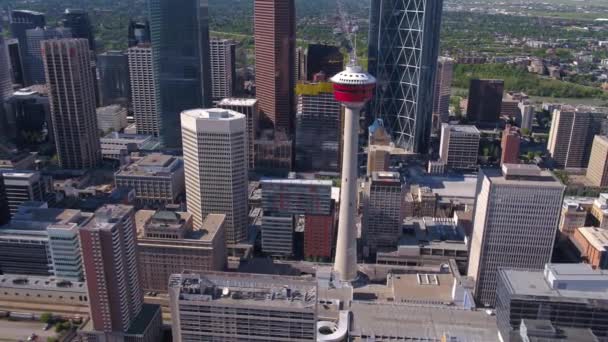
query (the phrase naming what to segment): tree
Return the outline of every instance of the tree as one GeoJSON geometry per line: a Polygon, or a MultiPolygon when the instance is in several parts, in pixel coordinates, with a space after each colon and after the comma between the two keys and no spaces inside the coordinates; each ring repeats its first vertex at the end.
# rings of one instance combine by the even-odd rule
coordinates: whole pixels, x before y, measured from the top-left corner
{"type": "Polygon", "coordinates": [[[522,128],[521,131],[522,136],[529,136],[530,134],[530,129],[526,128],[522,128]]]}
{"type": "Polygon", "coordinates": [[[47,312],[42,314],[41,313],[40,320],[43,323],[50,323],[52,321],[53,317],[54,316],[50,313],[47,312]]]}

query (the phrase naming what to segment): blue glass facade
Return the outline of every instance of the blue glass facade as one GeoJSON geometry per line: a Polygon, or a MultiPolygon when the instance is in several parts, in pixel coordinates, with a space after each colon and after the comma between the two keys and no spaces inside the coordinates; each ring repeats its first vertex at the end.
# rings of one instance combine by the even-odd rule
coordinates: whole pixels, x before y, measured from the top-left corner
{"type": "Polygon", "coordinates": [[[209,53],[208,0],[149,0],[149,11],[150,27],[153,55],[153,63],[158,109],[161,118],[160,127],[161,139],[165,146],[171,148],[177,148],[181,146],[181,134],[180,115],[182,111],[197,108],[211,108],[211,85],[209,53]]]}
{"type": "Polygon", "coordinates": [[[370,15],[369,54],[369,72],[378,79],[375,98],[371,106],[371,113],[378,118],[382,118],[390,131],[395,144],[410,151],[423,154],[428,152],[432,124],[433,88],[439,50],[439,43],[443,0],[372,0],[370,15]]]}

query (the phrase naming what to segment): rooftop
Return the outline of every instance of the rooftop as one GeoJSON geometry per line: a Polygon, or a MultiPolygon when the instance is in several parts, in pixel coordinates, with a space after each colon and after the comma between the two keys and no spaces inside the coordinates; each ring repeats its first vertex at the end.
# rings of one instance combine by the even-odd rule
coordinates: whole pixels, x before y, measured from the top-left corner
{"type": "Polygon", "coordinates": [[[450,131],[454,132],[472,134],[480,134],[480,132],[475,125],[455,125],[443,124],[449,126],[450,130],[450,131]]]}
{"type": "Polygon", "coordinates": [[[201,119],[219,121],[227,121],[236,120],[244,117],[244,115],[240,113],[233,111],[222,109],[216,108],[211,109],[195,109],[189,110],[182,112],[182,115],[196,119],[201,119]]]}
{"type": "Polygon", "coordinates": [[[299,185],[320,186],[324,186],[331,187],[333,183],[331,180],[322,180],[300,179],[262,179],[260,182],[261,185],[267,184],[288,185],[299,185]]]}
{"type": "Polygon", "coordinates": [[[71,289],[77,292],[81,292],[86,293],[85,282],[79,282],[60,279],[53,277],[30,276],[18,275],[0,275],[0,287],[5,288],[10,288],[15,287],[19,288],[40,289],[48,291],[53,289],[65,291],[67,289],[71,289]]]}
{"type": "Polygon", "coordinates": [[[249,98],[224,98],[217,104],[220,106],[254,106],[258,101],[257,99],[249,98]]]}
{"type": "Polygon", "coordinates": [[[50,228],[55,229],[59,229],[72,230],[87,222],[93,215],[88,213],[83,213],[79,210],[67,209],[41,208],[21,206],[10,222],[6,225],[0,227],[0,234],[16,235],[23,234],[31,235],[30,232],[43,232],[50,228]]]}
{"type": "Polygon", "coordinates": [[[169,288],[179,290],[180,300],[185,301],[201,301],[205,302],[214,301],[223,302],[227,304],[246,303],[257,306],[266,307],[288,307],[314,310],[317,303],[317,283],[311,278],[268,275],[235,273],[207,272],[203,275],[189,274],[172,275],[169,281],[169,288]]]}
{"type": "Polygon", "coordinates": [[[487,178],[494,184],[501,185],[513,185],[537,187],[559,187],[564,188],[564,186],[550,171],[540,169],[537,165],[514,164],[504,164],[502,170],[498,169],[483,168],[482,171],[487,178]]]}
{"type": "Polygon", "coordinates": [[[394,183],[401,184],[401,178],[399,173],[397,172],[373,172],[371,177],[373,182],[390,183],[394,183]]]}
{"type": "Polygon", "coordinates": [[[604,252],[608,250],[608,230],[594,227],[582,227],[578,229],[579,233],[596,249],[604,252]]]}
{"type": "Polygon", "coordinates": [[[169,155],[165,155],[157,153],[153,153],[137,160],[130,164],[124,167],[116,173],[116,175],[123,176],[169,176],[175,172],[176,172],[180,165],[184,165],[179,158],[169,155]]]}

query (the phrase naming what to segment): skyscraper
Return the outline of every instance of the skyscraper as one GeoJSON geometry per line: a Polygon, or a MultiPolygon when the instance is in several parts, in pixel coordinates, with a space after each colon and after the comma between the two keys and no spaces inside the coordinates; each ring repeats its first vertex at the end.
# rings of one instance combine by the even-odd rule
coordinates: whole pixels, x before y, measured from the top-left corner
{"type": "Polygon", "coordinates": [[[119,51],[108,51],[97,56],[97,67],[99,78],[99,82],[100,102],[101,106],[108,106],[114,104],[118,104],[127,105],[130,101],[130,88],[128,55],[119,51]]]}
{"type": "Polygon", "coordinates": [[[128,49],[128,58],[131,89],[132,103],[135,121],[138,134],[152,135],[156,137],[160,136],[161,118],[159,112],[158,98],[156,94],[155,78],[153,73],[152,56],[152,48],[148,45],[141,44],[128,49]]]}
{"type": "Polygon", "coordinates": [[[437,71],[435,79],[434,88],[433,117],[433,130],[437,132],[440,128],[442,123],[447,123],[449,120],[449,112],[451,89],[453,75],[454,59],[447,57],[440,57],[437,66],[437,71]]]}
{"type": "Polygon", "coordinates": [[[599,108],[583,106],[574,107],[572,106],[562,106],[562,108],[554,111],[552,120],[547,149],[556,166],[562,168],[586,168],[588,164],[591,152],[594,136],[598,134],[606,134],[606,127],[608,123],[608,110],[604,108],[599,108]]]}
{"type": "Polygon", "coordinates": [[[61,39],[59,40],[49,40],[42,43],[45,71],[48,84],[51,107],[51,114],[56,145],[59,159],[59,163],[62,168],[73,169],[93,168],[99,164],[101,157],[96,117],[94,80],[91,72],[88,45],[87,41],[83,39],[61,39]]]}
{"type": "Polygon", "coordinates": [[[72,37],[70,29],[60,28],[37,28],[26,30],[27,44],[27,56],[25,62],[25,70],[30,84],[47,84],[46,80],[42,53],[41,46],[42,41],[51,39],[70,38],[72,37]]]}
{"type": "Polygon", "coordinates": [[[471,122],[476,122],[482,124],[494,125],[500,119],[504,87],[504,80],[487,80],[473,79],[470,83],[467,113],[467,119],[471,122]]]}
{"type": "Polygon", "coordinates": [[[480,132],[475,126],[465,125],[458,125],[442,124],[441,135],[440,154],[440,158],[450,169],[469,170],[477,170],[478,154],[480,142],[480,132]]]}
{"type": "MultiPolygon", "coordinates": [[[[90,307],[92,325],[91,329],[83,329],[80,333],[86,336],[102,336],[98,341],[106,341],[114,339],[103,339],[110,336],[121,337],[118,341],[122,341],[125,335],[131,334],[149,336],[159,338],[161,321],[160,314],[160,306],[143,304],[143,293],[137,261],[138,257],[134,211],[133,207],[120,205],[108,205],[96,210],[94,219],[80,229],[80,242],[90,307]],[[134,334],[142,329],[144,334],[134,334]]],[[[154,341],[146,338],[141,341],[154,341]]]]}
{"type": "Polygon", "coordinates": [[[155,94],[157,98],[158,112],[161,116],[160,125],[160,136],[166,147],[181,147],[180,112],[195,108],[208,108],[212,107],[211,96],[211,78],[209,57],[209,33],[208,0],[185,0],[178,3],[171,0],[149,0],[149,8],[150,28],[152,45],[155,94]]]}
{"type": "Polygon", "coordinates": [[[474,224],[469,263],[468,274],[476,281],[474,295],[478,306],[495,305],[498,270],[504,268],[517,268],[542,269],[546,263],[550,262],[562,206],[564,187],[549,171],[542,170],[535,165],[504,164],[501,169],[482,169],[479,173],[474,218],[474,224]]]}
{"type": "Polygon", "coordinates": [[[137,21],[131,20],[129,24],[128,37],[128,47],[133,47],[142,44],[150,44],[150,26],[148,20],[141,21],[137,21]]]}
{"type": "Polygon", "coordinates": [[[8,50],[11,66],[12,77],[13,83],[23,85],[25,84],[23,70],[23,63],[20,48],[20,44],[18,40],[14,38],[12,38],[6,41],[8,50]]]}
{"type": "MultiPolygon", "coordinates": [[[[45,27],[46,23],[45,15],[43,13],[25,10],[14,10],[11,12],[10,23],[10,30],[12,34],[12,37],[18,39],[21,60],[21,64],[25,73],[25,64],[27,56],[27,40],[26,31],[29,29],[33,29],[37,27],[45,27]]],[[[27,86],[30,84],[25,75],[24,76],[24,82],[27,86]]]]}
{"type": "Polygon", "coordinates": [[[215,100],[232,97],[234,92],[236,79],[236,68],[235,64],[236,54],[236,42],[224,39],[212,39],[210,42],[210,55],[212,86],[212,98],[215,100]]]}
{"type": "Polygon", "coordinates": [[[293,130],[293,114],[295,108],[294,89],[296,77],[295,54],[296,33],[295,6],[294,0],[254,0],[254,25],[256,64],[256,92],[261,111],[274,125],[276,130],[280,130],[290,134],[293,130]]]}
{"type": "Polygon", "coordinates": [[[62,20],[63,26],[71,29],[74,38],[79,38],[86,39],[88,42],[89,50],[95,51],[95,41],[93,29],[88,13],[86,11],[79,9],[66,9],[64,12],[64,16],[62,20]]]}
{"type": "Polygon", "coordinates": [[[433,87],[439,50],[439,40],[443,0],[373,0],[370,13],[369,56],[369,72],[379,80],[375,97],[371,107],[373,115],[383,119],[393,138],[395,144],[415,153],[427,153],[431,134],[433,102],[433,87]]]}
{"type": "Polygon", "coordinates": [[[587,170],[587,179],[596,187],[604,187],[608,186],[608,137],[597,135],[594,139],[591,155],[587,170]]]}
{"type": "MultiPolygon", "coordinates": [[[[3,104],[12,96],[13,90],[12,86],[11,63],[9,56],[8,47],[3,37],[3,35],[0,39],[0,103],[3,104]]],[[[2,31],[0,28],[0,34],[2,36],[2,31]]],[[[3,107],[1,110],[5,110],[3,107]]]]}
{"type": "Polygon", "coordinates": [[[317,44],[309,44],[306,53],[305,66],[306,64],[305,72],[307,81],[312,81],[315,74],[322,72],[325,74],[327,79],[332,77],[344,69],[344,57],[340,50],[340,48],[336,46],[317,44]]]}
{"type": "Polygon", "coordinates": [[[226,214],[225,231],[227,244],[237,244],[246,238],[248,219],[248,179],[246,129],[246,119],[243,114],[228,110],[220,109],[196,109],[183,112],[181,116],[184,153],[187,211],[193,215],[193,223],[195,228],[200,228],[206,216],[213,213],[226,214]]]}
{"type": "Polygon", "coordinates": [[[301,172],[322,171],[339,172],[340,161],[341,119],[342,112],[340,103],[334,99],[331,83],[324,82],[316,83],[301,83],[296,86],[297,100],[296,127],[296,169],[301,172]]]}
{"type": "Polygon", "coordinates": [[[232,110],[245,115],[247,122],[247,134],[248,156],[248,161],[249,169],[252,170],[255,168],[255,140],[258,135],[259,127],[259,109],[258,100],[245,98],[227,98],[220,101],[217,105],[217,107],[229,110],[232,110]]]}
{"type": "Polygon", "coordinates": [[[365,187],[364,196],[363,233],[367,246],[371,249],[373,253],[377,252],[379,248],[395,248],[401,236],[403,219],[403,203],[405,195],[405,189],[398,172],[373,172],[365,187]]]}

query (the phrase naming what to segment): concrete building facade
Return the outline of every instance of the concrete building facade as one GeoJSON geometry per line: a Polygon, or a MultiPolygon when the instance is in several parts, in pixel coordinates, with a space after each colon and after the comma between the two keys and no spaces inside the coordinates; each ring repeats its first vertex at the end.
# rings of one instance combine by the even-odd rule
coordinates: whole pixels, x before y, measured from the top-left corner
{"type": "Polygon", "coordinates": [[[139,134],[151,135],[157,138],[160,134],[160,128],[162,120],[158,111],[158,98],[155,89],[155,84],[156,80],[153,75],[152,56],[152,48],[148,45],[141,45],[128,48],[128,58],[131,88],[132,103],[137,132],[139,134]]]}
{"type": "Polygon", "coordinates": [[[449,112],[451,93],[451,86],[453,77],[454,59],[447,57],[439,57],[437,64],[437,71],[435,76],[433,110],[433,131],[440,131],[442,123],[447,123],[449,120],[449,112]]]}
{"type": "Polygon", "coordinates": [[[460,170],[477,170],[480,139],[480,131],[474,126],[457,125],[443,124],[441,131],[440,158],[446,164],[448,168],[460,170]]]}
{"type": "Polygon", "coordinates": [[[594,139],[587,171],[586,177],[594,186],[603,188],[608,186],[608,137],[597,135],[594,139]]]}
{"type": "Polygon", "coordinates": [[[363,234],[365,243],[373,252],[384,247],[396,247],[398,241],[401,235],[401,229],[403,222],[403,203],[405,195],[405,188],[401,181],[400,174],[393,172],[377,172],[372,174],[371,178],[367,183],[364,193],[363,208],[363,234]]]}
{"type": "Polygon", "coordinates": [[[214,38],[209,41],[209,48],[211,71],[212,98],[216,100],[232,97],[233,95],[237,80],[236,79],[236,68],[235,64],[236,54],[236,42],[231,40],[214,38]]]}
{"type": "Polygon", "coordinates": [[[255,140],[258,134],[260,117],[258,100],[254,99],[240,98],[224,98],[216,105],[219,108],[236,111],[246,116],[247,126],[247,136],[248,158],[248,165],[250,170],[255,169],[255,140]]]}

